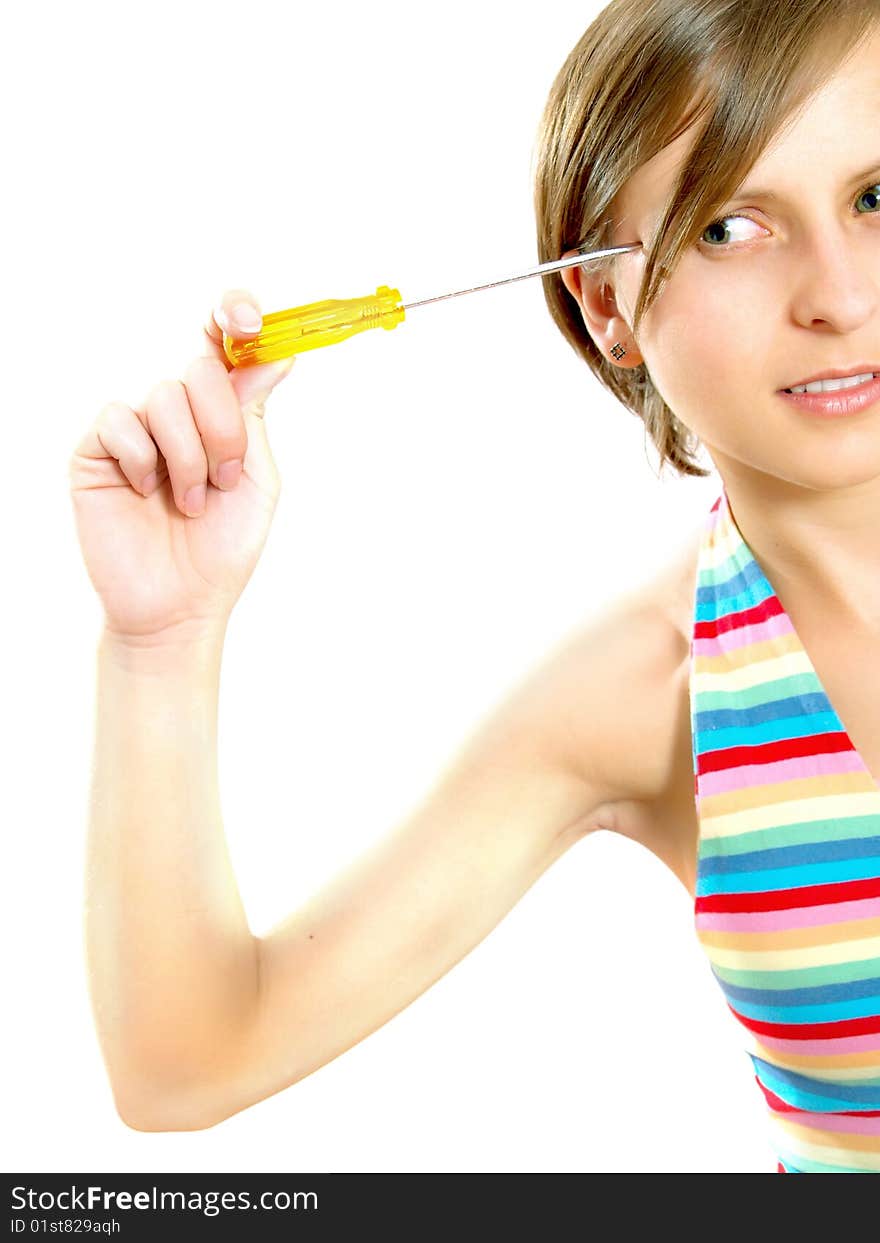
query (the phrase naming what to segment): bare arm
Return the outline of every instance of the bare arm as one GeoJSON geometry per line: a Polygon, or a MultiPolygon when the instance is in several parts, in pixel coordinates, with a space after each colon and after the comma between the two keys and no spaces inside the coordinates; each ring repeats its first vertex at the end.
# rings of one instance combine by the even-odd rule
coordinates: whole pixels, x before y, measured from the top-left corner
{"type": "Polygon", "coordinates": [[[93,1003],[118,1110],[128,1125],[145,1130],[204,1128],[300,1080],[366,1037],[413,1001],[483,939],[549,866],[573,843],[597,827],[610,827],[611,801],[626,792],[601,775],[613,766],[619,680],[613,657],[647,627],[623,611],[605,616],[573,635],[480,723],[412,814],[267,935],[256,939],[248,929],[224,839],[217,789],[216,714],[221,638],[207,635],[179,648],[133,650],[105,639],[100,648],[97,736],[89,846],[88,941],[93,1003]],[[596,722],[593,768],[584,756],[584,720],[596,722]]]}
{"type": "Polygon", "coordinates": [[[170,644],[136,646],[104,634],[98,646],[94,761],[86,863],[85,935],[91,997],[102,1050],[121,1117],[133,1122],[160,1103],[165,1121],[169,1102],[186,1101],[193,1067],[202,1064],[216,1046],[218,1032],[234,1043],[256,1002],[258,946],[249,929],[229,858],[220,815],[217,772],[217,706],[223,635],[200,631],[170,644]]]}

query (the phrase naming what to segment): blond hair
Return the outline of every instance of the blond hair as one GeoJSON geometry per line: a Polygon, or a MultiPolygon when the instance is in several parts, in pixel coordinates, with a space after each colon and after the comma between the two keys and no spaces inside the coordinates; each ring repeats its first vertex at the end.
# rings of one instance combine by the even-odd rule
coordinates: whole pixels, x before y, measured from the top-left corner
{"type": "MultiPolygon", "coordinates": [[[[613,201],[634,172],[693,124],[701,122],[650,249],[646,244],[646,265],[632,324],[634,335],[686,248],[700,236],[783,125],[796,116],[880,18],[880,0],[634,0],[611,0],[579,39],[554,80],[540,123],[532,167],[539,262],[557,259],[572,248],[599,249],[611,245],[613,201]]],[[[599,350],[586,329],[578,305],[556,271],[541,278],[550,313],[563,335],[610,392],[642,422],[661,459],[682,475],[708,476],[693,456],[699,444],[657,391],[645,364],[627,369],[616,366],[599,350]]],[[[589,264],[590,273],[613,278],[616,256],[589,264]]]]}

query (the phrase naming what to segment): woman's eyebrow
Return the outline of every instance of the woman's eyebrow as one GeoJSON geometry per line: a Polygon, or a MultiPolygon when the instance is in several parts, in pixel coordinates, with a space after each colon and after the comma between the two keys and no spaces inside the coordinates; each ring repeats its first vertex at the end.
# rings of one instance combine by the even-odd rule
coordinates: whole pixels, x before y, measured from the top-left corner
{"type": "MultiPolygon", "coordinates": [[[[784,195],[771,189],[765,189],[757,187],[746,188],[737,193],[727,201],[732,204],[748,198],[760,198],[773,202],[778,202],[784,199],[784,195]]],[[[877,162],[863,171],[852,176],[848,184],[857,183],[876,175],[880,175],[880,158],[877,162]]]]}

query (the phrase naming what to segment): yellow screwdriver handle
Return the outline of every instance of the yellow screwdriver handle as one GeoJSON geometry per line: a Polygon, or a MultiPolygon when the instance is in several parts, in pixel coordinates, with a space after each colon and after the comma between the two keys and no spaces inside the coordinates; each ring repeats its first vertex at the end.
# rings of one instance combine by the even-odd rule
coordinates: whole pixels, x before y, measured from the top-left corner
{"type": "Polygon", "coordinates": [[[359,332],[373,328],[392,329],[405,319],[405,310],[398,290],[384,285],[377,287],[375,295],[343,300],[326,300],[263,315],[261,331],[254,338],[247,340],[233,339],[224,333],[223,346],[227,358],[235,366],[265,363],[283,359],[295,354],[339,342],[359,332]]]}

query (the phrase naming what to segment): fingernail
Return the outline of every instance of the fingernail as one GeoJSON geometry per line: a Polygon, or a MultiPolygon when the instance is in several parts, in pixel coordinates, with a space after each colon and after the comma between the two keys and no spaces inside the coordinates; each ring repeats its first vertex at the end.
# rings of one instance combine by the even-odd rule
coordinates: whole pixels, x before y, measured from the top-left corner
{"type": "Polygon", "coordinates": [[[217,473],[218,484],[223,489],[232,489],[237,483],[242,470],[242,461],[238,459],[223,462],[218,466],[217,473]]]}
{"type": "Polygon", "coordinates": [[[157,486],[158,478],[157,472],[153,471],[145,478],[142,484],[142,490],[145,495],[150,494],[155,488],[157,486]]]}
{"type": "Polygon", "coordinates": [[[259,329],[263,318],[251,304],[241,301],[232,308],[231,317],[238,327],[246,331],[251,331],[259,329]]]}
{"type": "Polygon", "coordinates": [[[184,499],[184,508],[188,515],[192,517],[198,516],[203,510],[205,506],[206,496],[206,487],[203,483],[189,489],[186,493],[184,499]]]}

